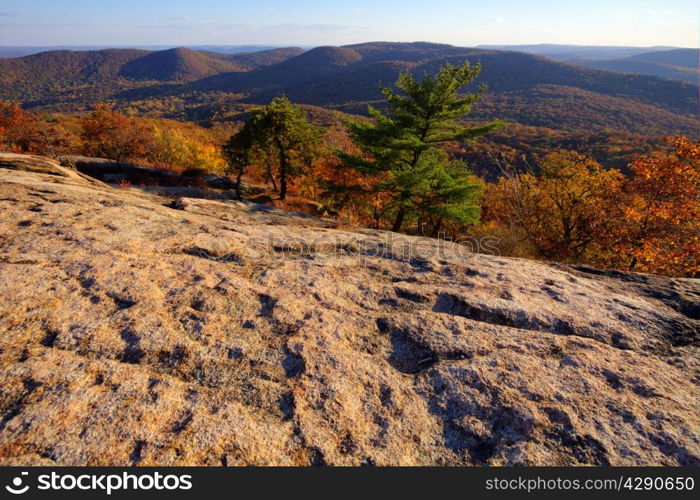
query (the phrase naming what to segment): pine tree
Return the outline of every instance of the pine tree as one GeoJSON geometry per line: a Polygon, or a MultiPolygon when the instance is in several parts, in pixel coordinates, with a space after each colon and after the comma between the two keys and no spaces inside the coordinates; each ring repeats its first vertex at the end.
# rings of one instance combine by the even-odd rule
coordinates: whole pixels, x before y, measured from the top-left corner
{"type": "Polygon", "coordinates": [[[367,109],[374,122],[347,122],[350,132],[363,154],[359,155],[339,154],[346,166],[371,177],[382,178],[373,188],[389,193],[393,220],[392,231],[400,231],[409,215],[427,217],[432,221],[433,233],[437,233],[445,220],[461,223],[470,223],[478,220],[478,202],[481,186],[470,174],[465,165],[450,160],[440,146],[453,142],[469,141],[501,126],[498,121],[479,126],[464,126],[457,121],[469,113],[472,105],[485,90],[483,86],[475,93],[458,94],[459,90],[474,80],[480,72],[480,65],[472,66],[466,61],[462,66],[444,65],[435,75],[425,74],[419,82],[409,73],[401,73],[395,85],[399,93],[390,88],[383,88],[382,92],[388,104],[389,114],[385,115],[372,106],[367,109]]]}
{"type": "Polygon", "coordinates": [[[285,199],[290,178],[311,167],[320,152],[320,144],[321,130],[309,122],[304,111],[290,102],[286,97],[276,97],[268,105],[252,109],[250,118],[239,132],[231,137],[224,150],[229,162],[239,173],[239,178],[246,163],[257,161],[265,161],[269,166],[271,158],[275,160],[275,169],[269,173],[275,187],[278,179],[280,199],[285,199]]]}
{"type": "Polygon", "coordinates": [[[228,166],[225,170],[226,174],[236,173],[235,189],[237,198],[242,199],[241,183],[246,167],[252,161],[253,155],[254,143],[252,134],[253,128],[244,126],[241,130],[232,135],[223,147],[223,155],[226,160],[228,166]]]}

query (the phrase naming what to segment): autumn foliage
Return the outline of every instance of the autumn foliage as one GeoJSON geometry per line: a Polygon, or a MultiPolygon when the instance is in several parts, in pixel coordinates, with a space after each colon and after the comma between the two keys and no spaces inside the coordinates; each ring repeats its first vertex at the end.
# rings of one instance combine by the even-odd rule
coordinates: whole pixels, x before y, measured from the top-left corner
{"type": "Polygon", "coordinates": [[[671,146],[670,150],[657,152],[640,157],[631,164],[632,175],[625,184],[621,207],[624,226],[621,230],[622,237],[612,245],[622,264],[631,270],[673,275],[700,275],[700,200],[699,196],[700,180],[700,141],[692,142],[683,136],[666,140],[671,146]]]}
{"type": "Polygon", "coordinates": [[[587,255],[593,246],[600,244],[601,237],[607,230],[607,201],[619,195],[623,179],[622,174],[616,170],[604,170],[600,164],[575,152],[558,151],[549,154],[541,162],[536,171],[502,178],[495,184],[490,186],[484,202],[485,211],[488,217],[509,227],[533,247],[537,255],[543,258],[576,261],[587,255]]]}
{"type": "Polygon", "coordinates": [[[221,148],[205,129],[198,127],[186,127],[178,122],[168,121],[163,123],[153,124],[149,132],[147,150],[145,156],[147,161],[158,166],[174,169],[198,169],[213,172],[222,172],[225,168],[226,164],[221,152],[221,148]]]}
{"type": "Polygon", "coordinates": [[[126,160],[144,156],[147,152],[149,131],[147,127],[134,118],[129,117],[112,109],[106,104],[96,105],[92,113],[83,120],[82,127],[82,137],[86,153],[93,156],[111,159],[121,163],[126,160]]]}
{"type": "MultiPolygon", "coordinates": [[[[484,183],[480,221],[469,224],[453,222],[443,224],[440,234],[455,237],[464,236],[497,238],[501,254],[676,276],[700,276],[700,142],[682,136],[666,139],[664,146],[636,157],[621,171],[586,155],[568,150],[552,150],[541,155],[500,155],[500,179],[484,183]]],[[[81,154],[153,166],[177,172],[195,169],[200,171],[236,173],[230,167],[238,149],[222,148],[233,130],[242,130],[241,125],[221,124],[207,128],[192,123],[130,116],[102,104],[90,113],[80,116],[38,114],[14,104],[0,102],[0,150],[56,157],[69,154],[81,154]]],[[[325,124],[312,158],[301,167],[287,169],[290,205],[305,200],[327,208],[326,212],[336,214],[345,224],[389,229],[395,216],[393,192],[381,188],[389,181],[390,172],[369,174],[346,166],[342,158],[364,154],[340,119],[325,124]]],[[[257,130],[248,155],[240,161],[256,160],[245,171],[245,182],[279,184],[279,153],[257,130]]],[[[461,157],[479,145],[444,146],[450,158],[461,157]]],[[[431,228],[430,219],[416,217],[402,229],[408,232],[422,232],[421,223],[431,228]]],[[[310,116],[310,121],[315,124],[318,117],[310,116]]],[[[274,142],[275,134],[266,136],[274,142]]]]}
{"type": "Polygon", "coordinates": [[[484,227],[504,238],[508,253],[567,262],[582,262],[604,267],[680,276],[695,276],[699,275],[700,221],[698,190],[700,186],[700,144],[682,136],[666,140],[672,148],[639,157],[630,165],[631,175],[626,177],[616,170],[606,170],[589,158],[572,152],[554,152],[547,155],[533,171],[510,175],[489,186],[483,201],[484,223],[472,231],[484,235],[484,227]]]}
{"type": "Polygon", "coordinates": [[[24,110],[16,103],[10,104],[0,101],[0,145],[3,149],[18,153],[30,153],[52,157],[63,154],[67,151],[78,147],[78,137],[73,133],[52,120],[46,120],[39,114],[24,110]]]}

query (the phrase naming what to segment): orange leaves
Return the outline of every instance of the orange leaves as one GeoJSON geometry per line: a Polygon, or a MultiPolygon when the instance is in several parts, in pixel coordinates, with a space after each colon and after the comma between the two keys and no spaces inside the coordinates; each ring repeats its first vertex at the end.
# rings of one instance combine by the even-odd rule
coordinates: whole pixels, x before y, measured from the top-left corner
{"type": "Polygon", "coordinates": [[[33,113],[24,110],[16,103],[10,104],[0,103],[0,142],[5,143],[9,149],[15,152],[24,153],[33,151],[33,147],[38,140],[39,136],[39,129],[38,125],[39,117],[33,113]]]}
{"type": "Polygon", "coordinates": [[[148,128],[136,119],[113,110],[106,104],[95,105],[93,112],[84,118],[82,125],[82,136],[86,153],[114,160],[120,163],[125,160],[143,156],[147,151],[149,132],[148,128]]]}
{"type": "Polygon", "coordinates": [[[700,200],[698,190],[700,186],[700,142],[693,142],[684,137],[666,139],[671,148],[637,158],[630,166],[631,176],[624,178],[616,169],[606,170],[588,158],[569,152],[552,152],[540,163],[538,172],[515,175],[488,186],[484,200],[484,215],[487,223],[498,222],[502,227],[510,228],[511,241],[521,241],[513,246],[512,253],[523,255],[523,248],[529,248],[529,255],[565,261],[586,262],[595,265],[677,276],[696,276],[700,274],[700,200]]]}
{"type": "Polygon", "coordinates": [[[156,120],[131,117],[112,109],[107,104],[98,104],[93,111],[82,119],[82,128],[83,150],[85,154],[108,158],[116,161],[135,160],[177,170],[196,168],[210,171],[223,171],[225,164],[220,149],[207,130],[192,124],[187,124],[166,120],[156,120]]]}
{"type": "Polygon", "coordinates": [[[606,208],[607,199],[615,198],[620,189],[622,175],[616,170],[604,170],[597,162],[574,152],[556,151],[546,156],[540,163],[538,172],[521,174],[508,179],[501,179],[497,185],[489,187],[485,200],[487,217],[498,220],[510,226],[534,247],[540,256],[560,260],[580,260],[586,256],[605,232],[610,213],[606,208]]]}
{"type": "Polygon", "coordinates": [[[70,152],[71,148],[75,147],[78,139],[69,130],[36,113],[22,109],[18,104],[8,104],[0,101],[0,147],[18,153],[30,153],[53,157],[70,152]]]}
{"type": "Polygon", "coordinates": [[[700,274],[700,221],[700,142],[692,142],[688,138],[681,136],[666,139],[670,149],[655,152],[637,159],[630,166],[632,177],[625,183],[625,194],[626,198],[624,235],[614,249],[627,258],[631,269],[662,274],[694,276],[700,274]]]}

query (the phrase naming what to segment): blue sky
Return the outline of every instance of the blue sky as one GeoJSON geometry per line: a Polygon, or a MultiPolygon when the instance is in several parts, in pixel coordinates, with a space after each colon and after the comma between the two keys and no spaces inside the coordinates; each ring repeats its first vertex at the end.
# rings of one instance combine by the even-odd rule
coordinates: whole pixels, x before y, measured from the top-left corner
{"type": "Polygon", "coordinates": [[[0,0],[0,45],[114,45],[118,46],[141,45],[337,45],[376,40],[405,41],[425,40],[466,46],[484,44],[560,43],[600,45],[668,45],[698,47],[700,26],[700,3],[695,0],[646,1],[642,0],[577,1],[563,0],[482,0],[475,2],[464,0],[287,1],[261,0],[236,1],[206,0],[118,0],[81,1],[75,0],[0,0]]]}

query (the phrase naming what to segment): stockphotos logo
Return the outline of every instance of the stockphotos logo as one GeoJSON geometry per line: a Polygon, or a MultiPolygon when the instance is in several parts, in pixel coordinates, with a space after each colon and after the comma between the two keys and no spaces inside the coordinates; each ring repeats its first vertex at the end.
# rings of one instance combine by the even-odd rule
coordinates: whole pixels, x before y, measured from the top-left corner
{"type": "Polygon", "coordinates": [[[12,485],[5,486],[7,491],[13,494],[19,495],[24,493],[29,490],[29,485],[23,485],[24,481],[23,480],[23,476],[27,476],[29,472],[21,472],[20,476],[15,477],[12,481],[12,485]]]}
{"type": "MultiPolygon", "coordinates": [[[[51,474],[42,474],[37,477],[37,489],[47,491],[68,491],[75,490],[104,492],[108,495],[115,491],[134,491],[157,490],[169,491],[178,490],[188,490],[192,488],[191,475],[164,475],[158,472],[153,473],[133,474],[126,472],[119,474],[83,474],[79,475],[71,474],[60,474],[52,471],[51,474]]],[[[29,472],[21,472],[20,476],[13,478],[10,485],[5,486],[6,490],[12,494],[19,495],[26,493],[31,487],[24,482],[29,472]]]]}

